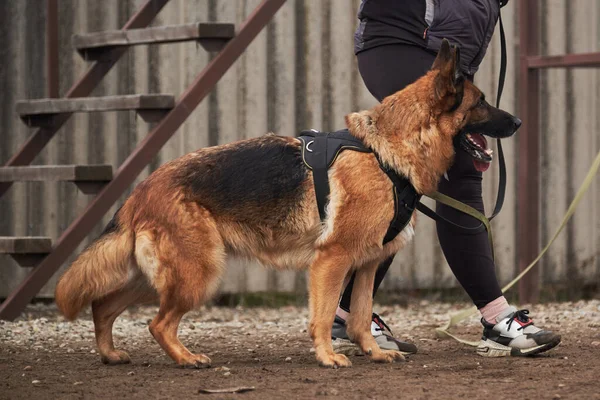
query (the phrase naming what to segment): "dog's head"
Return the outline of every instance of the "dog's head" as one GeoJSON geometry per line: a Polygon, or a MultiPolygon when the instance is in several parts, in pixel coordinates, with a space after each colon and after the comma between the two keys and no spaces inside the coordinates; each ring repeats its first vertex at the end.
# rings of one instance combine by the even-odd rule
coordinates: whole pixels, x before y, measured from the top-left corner
{"type": "Polygon", "coordinates": [[[506,112],[493,107],[487,103],[481,91],[459,71],[460,53],[457,47],[451,47],[447,40],[443,40],[441,48],[429,72],[415,82],[404,89],[385,98],[381,103],[370,110],[349,114],[346,118],[346,123],[351,133],[360,138],[378,153],[384,162],[401,173],[409,177],[420,194],[436,190],[439,178],[450,166],[453,160],[455,143],[469,152],[475,161],[483,163],[491,161],[491,152],[485,144],[482,134],[494,137],[508,137],[515,133],[521,123],[519,119],[506,112]]]}
{"type": "Polygon", "coordinates": [[[442,112],[441,116],[445,118],[444,113],[452,120],[449,133],[455,135],[454,143],[472,157],[476,168],[481,171],[485,171],[492,160],[492,152],[487,146],[487,141],[482,135],[497,138],[504,138],[512,136],[521,125],[521,120],[506,112],[492,106],[486,101],[483,93],[471,82],[465,79],[459,69],[460,53],[458,48],[450,46],[448,41],[444,39],[439,53],[432,67],[432,71],[438,71],[435,81],[436,95],[440,102],[442,112]]]}

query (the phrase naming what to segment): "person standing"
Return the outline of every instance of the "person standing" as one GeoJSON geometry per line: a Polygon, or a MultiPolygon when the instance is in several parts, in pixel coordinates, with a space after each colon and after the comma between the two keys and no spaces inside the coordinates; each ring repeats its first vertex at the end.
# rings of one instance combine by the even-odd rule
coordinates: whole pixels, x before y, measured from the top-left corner
{"type": "MultiPolygon", "coordinates": [[[[362,0],[358,14],[359,24],[355,34],[355,52],[361,77],[371,94],[380,102],[386,97],[402,89],[428,72],[444,38],[460,48],[460,68],[465,76],[472,80],[485,54],[499,16],[500,9],[509,0],[415,0],[409,1],[387,0],[362,0]]],[[[509,305],[502,292],[496,276],[492,252],[485,229],[474,233],[459,229],[441,221],[436,224],[438,238],[447,261],[455,276],[479,310],[484,330],[477,353],[486,356],[531,355],[551,349],[560,343],[560,335],[536,327],[527,310],[519,310],[509,305]]],[[[438,191],[454,198],[484,213],[482,194],[482,174],[489,166],[489,162],[482,161],[475,153],[485,151],[488,145],[482,135],[471,135],[477,146],[458,146],[453,166],[439,184],[438,191]]],[[[405,353],[417,353],[416,345],[398,340],[380,317],[373,312],[372,332],[381,348],[401,351],[405,353]]],[[[333,325],[332,338],[339,341],[347,340],[345,321],[351,312],[350,305],[353,283],[353,276],[343,292],[333,325]]],[[[439,214],[457,224],[468,227],[476,227],[481,223],[472,217],[442,204],[437,204],[436,210],[439,214]]],[[[378,267],[372,295],[375,295],[393,260],[392,256],[378,267]]]]}

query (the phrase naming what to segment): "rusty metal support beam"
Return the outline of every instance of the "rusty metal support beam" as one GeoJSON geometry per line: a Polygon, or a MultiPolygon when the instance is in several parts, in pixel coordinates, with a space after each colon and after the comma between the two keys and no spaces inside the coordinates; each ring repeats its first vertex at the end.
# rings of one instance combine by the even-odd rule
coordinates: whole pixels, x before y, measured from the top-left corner
{"type": "Polygon", "coordinates": [[[529,56],[527,59],[527,65],[530,69],[570,67],[600,67],[600,53],[595,52],[593,53],[567,54],[563,55],[547,56],[529,56]]]}
{"type": "MultiPolygon", "coordinates": [[[[70,89],[65,96],[66,98],[83,97],[87,97],[125,52],[127,48],[114,48],[108,52],[105,57],[93,64],[84,75],[70,89]]],[[[72,114],[64,114],[55,118],[55,124],[51,127],[46,127],[37,129],[21,148],[4,166],[11,166],[28,165],[41,151],[65,122],[69,119],[72,114]]],[[[132,16],[122,29],[132,29],[147,27],[153,19],[169,0],[148,0],[140,9],[136,14],[132,16]]],[[[9,189],[12,183],[2,183],[0,186],[0,197],[9,189]]]]}
{"type": "MultiPolygon", "coordinates": [[[[539,25],[538,0],[520,0],[518,4],[520,46],[519,83],[519,114],[524,124],[518,133],[519,160],[518,169],[518,204],[517,217],[519,221],[517,225],[518,260],[519,271],[521,271],[539,254],[540,244],[539,224],[540,196],[540,169],[539,112],[540,78],[538,69],[530,68],[528,64],[529,57],[539,55],[539,25]]],[[[539,282],[540,276],[539,267],[535,266],[519,283],[519,302],[524,303],[536,303],[539,298],[539,282]]]]}
{"type": "Polygon", "coordinates": [[[242,25],[238,33],[206,67],[197,77],[193,83],[179,98],[176,105],[136,148],[119,169],[113,178],[94,199],[79,218],[62,234],[52,252],[24,280],[0,307],[0,318],[12,320],[18,316],[24,308],[66,260],[84,238],[93,228],[127,188],[131,185],[145,166],[149,164],[162,147],[181,125],[201,101],[213,88],[218,81],[238,58],[251,42],[268,23],[280,7],[284,4],[285,0],[263,0],[242,25]]]}
{"type": "Polygon", "coordinates": [[[59,64],[58,55],[59,51],[58,46],[59,41],[58,32],[58,0],[47,0],[46,31],[46,53],[47,93],[48,97],[59,97],[59,64]]]}

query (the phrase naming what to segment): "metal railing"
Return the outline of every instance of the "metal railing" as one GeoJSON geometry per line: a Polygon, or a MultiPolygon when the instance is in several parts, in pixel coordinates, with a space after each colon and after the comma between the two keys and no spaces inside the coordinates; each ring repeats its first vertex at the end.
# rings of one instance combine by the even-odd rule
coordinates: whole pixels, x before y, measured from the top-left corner
{"type": "MultiPolygon", "coordinates": [[[[519,156],[518,173],[518,201],[517,216],[520,222],[517,229],[518,257],[519,270],[522,271],[540,252],[540,124],[540,69],[549,68],[600,67],[600,52],[546,56],[539,55],[540,29],[539,0],[519,0],[518,6],[520,47],[519,52],[519,73],[518,114],[523,122],[518,137],[518,152],[519,156]]],[[[535,266],[519,283],[519,299],[521,303],[534,303],[539,300],[540,286],[540,275],[539,266],[535,266]]]]}

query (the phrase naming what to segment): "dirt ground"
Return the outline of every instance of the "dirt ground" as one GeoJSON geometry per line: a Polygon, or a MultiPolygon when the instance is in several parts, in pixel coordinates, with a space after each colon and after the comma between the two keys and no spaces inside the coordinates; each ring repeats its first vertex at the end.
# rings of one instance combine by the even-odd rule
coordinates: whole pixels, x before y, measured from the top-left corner
{"type": "MultiPolygon", "coordinates": [[[[177,368],[150,336],[146,326],[156,311],[156,307],[142,307],[128,311],[116,322],[115,335],[117,347],[129,351],[133,364],[109,367],[101,363],[93,342],[93,328],[88,311],[75,323],[64,322],[53,306],[34,305],[16,322],[0,322],[0,399],[85,399],[106,398],[163,399],[173,398],[256,399],[277,398],[306,399],[323,397],[350,399],[376,398],[429,399],[479,398],[558,399],[600,399],[600,300],[583,302],[539,305],[532,314],[537,325],[562,332],[563,344],[546,355],[530,358],[485,359],[475,354],[472,348],[450,341],[437,340],[433,329],[445,321],[449,314],[466,305],[419,302],[403,307],[378,307],[377,311],[389,321],[396,334],[419,345],[419,353],[400,363],[385,365],[371,363],[363,356],[351,357],[353,368],[333,370],[318,367],[310,350],[311,346],[306,330],[308,313],[305,308],[288,307],[276,309],[207,308],[189,314],[181,325],[181,340],[193,351],[207,353],[214,361],[210,369],[190,370],[177,368]],[[198,390],[240,387],[255,387],[252,391],[234,394],[201,394],[198,390]]],[[[480,333],[478,322],[473,318],[454,330],[474,340],[480,333]]]]}

